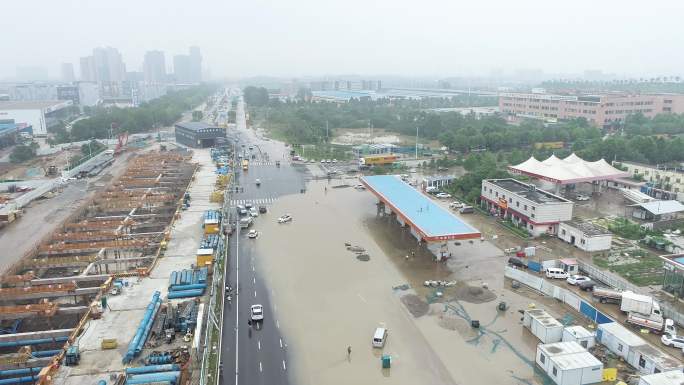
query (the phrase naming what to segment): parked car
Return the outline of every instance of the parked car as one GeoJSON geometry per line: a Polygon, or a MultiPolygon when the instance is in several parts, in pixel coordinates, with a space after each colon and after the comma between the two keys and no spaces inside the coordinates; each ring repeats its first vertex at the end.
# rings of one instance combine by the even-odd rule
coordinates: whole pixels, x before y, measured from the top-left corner
{"type": "Polygon", "coordinates": [[[562,269],[554,267],[550,267],[545,269],[545,274],[547,278],[558,279],[567,279],[568,277],[568,273],[562,269]]]}
{"type": "Polygon", "coordinates": [[[250,209],[254,206],[253,205],[252,203],[245,203],[244,207],[246,207],[244,208],[248,210],[250,209]]]}
{"type": "Polygon", "coordinates": [[[456,201],[455,201],[449,204],[449,206],[450,208],[455,209],[459,209],[459,208],[463,207],[463,203],[456,201]]]}
{"type": "Polygon", "coordinates": [[[566,279],[566,282],[571,285],[578,285],[582,283],[583,282],[591,281],[592,280],[588,277],[580,275],[572,275],[566,279]]]}
{"type": "Polygon", "coordinates": [[[471,206],[463,206],[459,209],[459,213],[463,214],[467,214],[474,213],[474,208],[471,206]]]}
{"type": "Polygon", "coordinates": [[[267,207],[263,205],[259,206],[259,214],[260,212],[262,214],[267,213],[267,207]]]}
{"type": "Polygon", "coordinates": [[[286,214],[278,218],[278,223],[284,223],[292,221],[292,217],[290,214],[286,214]]]}
{"type": "Polygon", "coordinates": [[[673,335],[669,333],[664,333],[661,337],[661,342],[666,346],[677,348],[684,348],[684,336],[679,336],[673,335]]]}
{"type": "Polygon", "coordinates": [[[577,194],[575,198],[578,201],[588,201],[591,199],[587,196],[582,194],[577,194]]]}
{"type": "Polygon", "coordinates": [[[261,184],[260,178],[259,180],[258,177],[255,181],[256,186],[260,186],[261,184]]]}
{"type": "Polygon", "coordinates": [[[337,159],[332,159],[332,163],[337,163],[337,159]]]}
{"type": "Polygon", "coordinates": [[[258,232],[256,230],[252,229],[248,232],[248,238],[252,239],[256,239],[258,236],[258,232]]]}
{"type": "Polygon", "coordinates": [[[252,207],[249,211],[250,216],[253,217],[258,217],[259,215],[258,209],[252,207]]]}
{"type": "Polygon", "coordinates": [[[443,199],[451,198],[451,195],[447,193],[441,192],[434,195],[438,198],[443,199]]]}
{"type": "Polygon", "coordinates": [[[358,184],[354,186],[355,189],[360,190],[365,190],[365,186],[362,184],[358,184]]]}
{"type": "Polygon", "coordinates": [[[252,321],[262,321],[264,318],[263,310],[263,306],[259,304],[256,304],[251,306],[251,317],[252,321]]]}
{"type": "Polygon", "coordinates": [[[580,282],[580,283],[578,286],[580,290],[585,291],[593,291],[593,290],[596,285],[596,284],[593,280],[589,280],[589,281],[580,282]]]}
{"type": "Polygon", "coordinates": [[[510,257],[508,260],[508,264],[518,268],[527,269],[527,264],[522,260],[518,258],[514,257],[510,257]]]}

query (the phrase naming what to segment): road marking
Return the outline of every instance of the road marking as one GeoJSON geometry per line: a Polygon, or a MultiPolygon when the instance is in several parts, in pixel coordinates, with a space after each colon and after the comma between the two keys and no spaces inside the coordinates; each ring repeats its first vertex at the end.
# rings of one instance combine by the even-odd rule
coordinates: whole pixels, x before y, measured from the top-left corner
{"type": "Polygon", "coordinates": [[[262,350],[261,349],[260,339],[258,342],[258,350],[262,350]]]}
{"type": "Polygon", "coordinates": [[[283,370],[286,370],[286,364],[284,359],[282,362],[283,370]]]}
{"type": "Polygon", "coordinates": [[[257,295],[257,293],[255,290],[254,292],[254,296],[256,299],[257,295]]]}
{"type": "Polygon", "coordinates": [[[362,296],[360,295],[362,294],[357,294],[360,299],[365,303],[368,303],[364,297],[362,296]]]}
{"type": "Polygon", "coordinates": [[[252,267],[252,271],[254,272],[255,271],[255,267],[253,265],[252,267]]]}
{"type": "Polygon", "coordinates": [[[263,363],[259,362],[259,369],[261,373],[263,371],[262,364],[263,363]]]}
{"type": "Polygon", "coordinates": [[[255,284],[255,277],[253,277],[253,284],[255,284]]]}
{"type": "Polygon", "coordinates": [[[279,339],[280,347],[283,348],[282,338],[279,339]]]}
{"type": "Polygon", "coordinates": [[[279,322],[280,321],[276,320],[276,325],[278,329],[279,327],[279,322]]]}

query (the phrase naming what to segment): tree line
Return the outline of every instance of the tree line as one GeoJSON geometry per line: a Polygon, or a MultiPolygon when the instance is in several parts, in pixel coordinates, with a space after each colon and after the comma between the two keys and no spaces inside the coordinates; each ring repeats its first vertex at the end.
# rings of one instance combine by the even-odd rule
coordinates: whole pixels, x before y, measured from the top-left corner
{"type": "Polygon", "coordinates": [[[58,127],[50,131],[51,135],[50,143],[62,143],[87,140],[93,138],[101,139],[116,135],[122,132],[136,133],[143,132],[158,127],[170,126],[182,117],[182,113],[202,103],[216,90],[214,85],[201,85],[178,91],[173,91],[161,97],[132,108],[104,107],[89,108],[84,111],[88,118],[74,122],[69,132],[63,127],[58,127]]]}

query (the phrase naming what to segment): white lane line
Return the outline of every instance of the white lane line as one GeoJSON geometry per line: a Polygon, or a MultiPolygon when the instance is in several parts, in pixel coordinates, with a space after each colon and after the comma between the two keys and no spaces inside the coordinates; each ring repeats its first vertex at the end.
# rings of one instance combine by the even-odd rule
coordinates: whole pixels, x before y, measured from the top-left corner
{"type": "Polygon", "coordinates": [[[263,371],[262,364],[263,363],[259,362],[259,371],[262,372],[263,371]]]}
{"type": "Polygon", "coordinates": [[[253,265],[252,267],[252,271],[254,272],[255,271],[255,267],[253,265]]]}
{"type": "Polygon", "coordinates": [[[280,347],[283,348],[283,345],[282,338],[279,339],[280,347]]]}
{"type": "Polygon", "coordinates": [[[279,322],[280,321],[276,320],[276,327],[279,328],[279,322]]]}
{"type": "Polygon", "coordinates": [[[253,284],[255,284],[255,277],[253,277],[253,284]]]}
{"type": "Polygon", "coordinates": [[[260,339],[258,342],[258,350],[262,350],[261,349],[260,339]]]}
{"type": "Polygon", "coordinates": [[[360,299],[365,303],[368,303],[364,297],[362,296],[360,295],[362,294],[357,294],[360,299]]]}
{"type": "Polygon", "coordinates": [[[254,296],[256,299],[257,295],[256,291],[254,291],[254,292],[254,296]]]}
{"type": "Polygon", "coordinates": [[[282,362],[283,370],[286,370],[286,364],[284,359],[282,362]]]}

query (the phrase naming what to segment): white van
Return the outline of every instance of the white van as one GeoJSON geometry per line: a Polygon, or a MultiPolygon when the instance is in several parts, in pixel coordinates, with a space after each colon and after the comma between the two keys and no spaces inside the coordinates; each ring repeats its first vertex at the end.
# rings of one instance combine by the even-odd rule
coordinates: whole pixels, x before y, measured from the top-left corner
{"type": "Polygon", "coordinates": [[[567,279],[569,275],[568,274],[567,272],[562,269],[558,268],[548,267],[550,268],[546,268],[546,272],[545,273],[547,278],[560,279],[567,279]]]}
{"type": "Polygon", "coordinates": [[[376,328],[373,338],[372,345],[376,348],[381,348],[384,346],[387,336],[387,329],[385,328],[376,328]]]}

